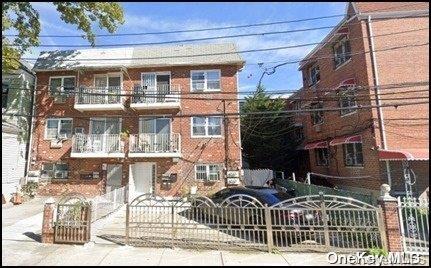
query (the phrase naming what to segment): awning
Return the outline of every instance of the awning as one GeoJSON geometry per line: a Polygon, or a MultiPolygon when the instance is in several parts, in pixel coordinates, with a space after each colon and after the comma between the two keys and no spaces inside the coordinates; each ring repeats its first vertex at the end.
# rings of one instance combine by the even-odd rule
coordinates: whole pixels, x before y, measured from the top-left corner
{"type": "Polygon", "coordinates": [[[309,143],[304,146],[304,150],[310,150],[318,148],[328,148],[328,142],[326,141],[318,141],[320,142],[309,143]]]}
{"type": "Polygon", "coordinates": [[[379,159],[380,161],[384,161],[389,160],[393,161],[414,160],[429,160],[429,149],[412,149],[390,150],[385,150],[381,149],[378,151],[379,159]]]}
{"type": "Polygon", "coordinates": [[[352,143],[361,143],[362,141],[361,135],[355,135],[353,136],[346,136],[333,139],[329,144],[331,146],[335,146],[343,144],[352,143]]]}
{"type": "Polygon", "coordinates": [[[355,78],[351,78],[347,79],[343,81],[339,84],[337,88],[344,87],[351,87],[356,86],[356,83],[355,78]]]}

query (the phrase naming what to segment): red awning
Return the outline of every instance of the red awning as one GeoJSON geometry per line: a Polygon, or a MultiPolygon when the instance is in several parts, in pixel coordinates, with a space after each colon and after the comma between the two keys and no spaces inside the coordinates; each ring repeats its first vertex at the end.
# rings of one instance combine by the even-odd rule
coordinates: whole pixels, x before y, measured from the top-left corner
{"type": "Polygon", "coordinates": [[[390,150],[384,150],[382,149],[378,151],[379,159],[379,160],[383,161],[388,160],[396,161],[409,160],[429,160],[429,149],[412,149],[390,150]]]}
{"type": "Polygon", "coordinates": [[[362,139],[360,135],[355,135],[353,136],[346,136],[333,139],[329,144],[331,146],[335,146],[348,143],[361,143],[362,141],[362,139]]]}
{"type": "Polygon", "coordinates": [[[337,30],[335,34],[338,35],[344,35],[349,33],[349,28],[345,26],[337,30]]]}
{"type": "Polygon", "coordinates": [[[356,83],[355,78],[350,78],[348,79],[347,79],[341,82],[337,88],[344,87],[351,87],[356,85],[356,83]]]}
{"type": "Polygon", "coordinates": [[[318,141],[320,142],[309,143],[304,146],[305,151],[306,150],[309,150],[319,148],[327,148],[328,146],[328,142],[326,141],[318,141]]]}

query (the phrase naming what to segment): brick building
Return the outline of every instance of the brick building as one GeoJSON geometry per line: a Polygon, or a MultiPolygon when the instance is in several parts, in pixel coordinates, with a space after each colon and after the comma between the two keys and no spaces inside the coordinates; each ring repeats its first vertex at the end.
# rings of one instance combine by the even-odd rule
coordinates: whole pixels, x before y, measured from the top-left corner
{"type": "Polygon", "coordinates": [[[129,184],[131,196],[152,191],[158,195],[174,196],[186,193],[194,186],[203,194],[215,191],[226,185],[226,171],[237,171],[241,170],[239,124],[239,118],[228,117],[223,121],[222,113],[238,113],[238,102],[219,99],[236,97],[238,88],[238,73],[244,63],[233,44],[207,44],[201,45],[157,46],[146,47],[42,52],[35,64],[37,83],[35,117],[33,121],[31,161],[30,169],[40,175],[41,181],[49,181],[46,185],[40,188],[40,194],[57,195],[67,192],[79,192],[87,196],[94,196],[114,188],[129,184]]]}
{"type": "Polygon", "coordinates": [[[302,128],[304,140],[301,149],[309,151],[309,168],[311,172],[327,175],[327,183],[338,187],[356,191],[377,194],[381,183],[389,183],[395,194],[405,194],[405,171],[411,176],[415,196],[426,192],[429,184],[429,108],[428,103],[410,105],[388,106],[393,104],[402,103],[428,102],[429,95],[429,3],[366,2],[366,3],[352,2],[347,4],[345,17],[302,61],[299,68],[303,78],[303,87],[290,97],[289,109],[334,109],[333,111],[303,112],[296,115],[299,132],[302,128]],[[375,106],[379,104],[386,107],[357,109],[358,106],[375,106]],[[405,169],[404,164],[408,164],[409,168],[405,169]]]}

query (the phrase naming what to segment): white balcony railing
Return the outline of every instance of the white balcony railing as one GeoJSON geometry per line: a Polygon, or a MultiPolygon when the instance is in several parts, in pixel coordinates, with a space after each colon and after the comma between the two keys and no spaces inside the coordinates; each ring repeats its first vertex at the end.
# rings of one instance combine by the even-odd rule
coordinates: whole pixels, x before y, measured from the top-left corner
{"type": "Polygon", "coordinates": [[[75,134],[72,138],[72,154],[92,154],[90,153],[101,154],[124,153],[124,148],[123,143],[120,138],[120,135],[116,134],[75,134]]]}
{"type": "Polygon", "coordinates": [[[181,89],[180,85],[162,84],[152,87],[147,86],[144,88],[138,87],[134,89],[134,95],[132,99],[132,104],[142,104],[165,103],[179,103],[180,99],[180,93],[181,89]]]}
{"type": "Polygon", "coordinates": [[[129,153],[180,153],[180,134],[176,133],[166,134],[146,134],[142,133],[140,134],[136,134],[130,135],[129,140],[129,153]]]}
{"type": "Polygon", "coordinates": [[[75,97],[75,104],[80,104],[78,105],[85,104],[122,104],[122,98],[121,94],[122,92],[121,87],[117,86],[118,87],[114,87],[80,87],[75,97]]]}

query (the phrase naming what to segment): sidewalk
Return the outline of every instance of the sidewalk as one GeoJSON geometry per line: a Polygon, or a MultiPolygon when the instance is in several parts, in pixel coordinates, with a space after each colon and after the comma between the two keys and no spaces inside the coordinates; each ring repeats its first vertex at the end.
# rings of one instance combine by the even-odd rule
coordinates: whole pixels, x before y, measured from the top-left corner
{"type": "Polygon", "coordinates": [[[326,258],[326,254],[300,253],[273,254],[262,252],[253,252],[241,253],[222,251],[196,251],[180,249],[158,248],[146,248],[112,245],[99,245],[101,244],[79,246],[75,245],[51,245],[32,242],[28,242],[2,241],[2,263],[5,265],[21,265],[25,266],[30,265],[75,265],[79,266],[86,265],[104,266],[107,265],[111,266],[118,265],[125,266],[129,265],[134,266],[145,266],[149,265],[154,266],[158,266],[173,265],[171,266],[200,265],[206,266],[245,265],[255,266],[278,265],[288,266],[295,265],[304,265],[319,266],[327,264],[326,258]]]}

